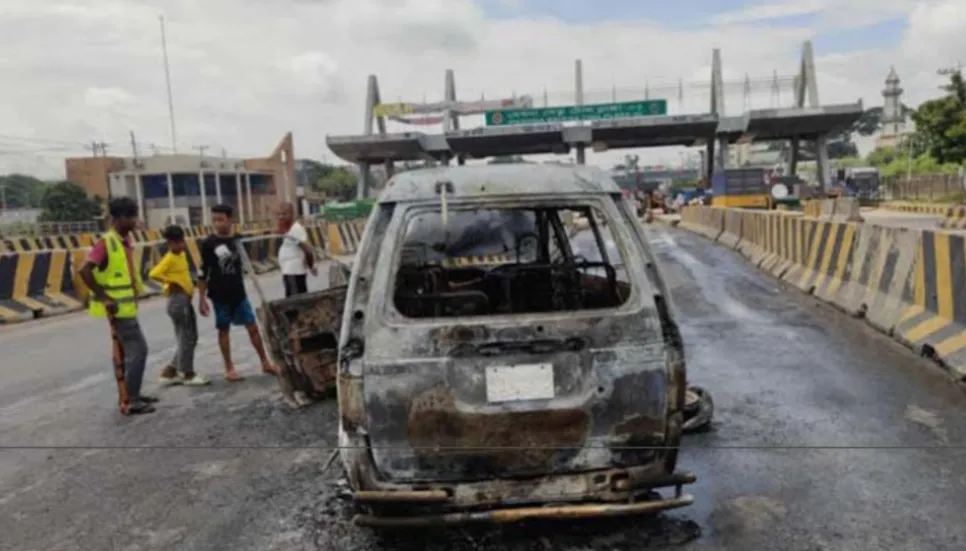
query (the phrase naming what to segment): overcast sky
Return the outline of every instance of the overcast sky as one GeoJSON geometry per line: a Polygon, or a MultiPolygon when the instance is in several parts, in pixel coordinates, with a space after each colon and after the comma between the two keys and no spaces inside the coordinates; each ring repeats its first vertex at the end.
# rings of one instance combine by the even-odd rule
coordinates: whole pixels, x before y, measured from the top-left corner
{"type": "MultiPolygon", "coordinates": [[[[881,89],[890,65],[895,65],[906,91],[906,102],[914,104],[935,95],[940,81],[935,69],[966,61],[966,8],[963,0],[804,0],[764,3],[733,0],[199,0],[0,0],[0,172],[21,171],[44,176],[63,175],[63,157],[90,154],[81,146],[93,140],[108,142],[110,154],[130,154],[129,131],[134,130],[142,152],[171,150],[158,15],[166,17],[179,153],[201,144],[212,146],[209,153],[249,156],[266,155],[286,131],[294,132],[296,156],[337,161],[325,146],[325,135],[362,133],[366,75],[377,74],[384,101],[430,101],[442,98],[444,69],[455,69],[457,95],[462,100],[530,93],[540,104],[545,90],[551,105],[573,100],[573,59],[583,58],[587,102],[609,102],[615,87],[618,101],[642,99],[645,85],[669,100],[671,113],[700,113],[708,102],[706,91],[689,85],[682,106],[671,89],[679,80],[695,84],[709,79],[712,47],[721,47],[726,79],[790,76],[796,72],[802,40],[814,40],[821,103],[850,102],[862,98],[868,106],[881,104],[881,89]]],[[[678,162],[678,150],[642,152],[646,162],[678,162]]],[[[746,107],[740,90],[727,96],[726,112],[737,115],[746,107]]],[[[751,108],[769,108],[774,100],[768,89],[752,95],[751,108]]],[[[608,165],[625,153],[588,154],[588,162],[608,165]]],[[[436,127],[393,127],[397,130],[438,131],[436,127]]],[[[483,124],[480,118],[463,121],[464,128],[483,124]]],[[[789,104],[792,95],[785,89],[780,100],[789,104]]]]}

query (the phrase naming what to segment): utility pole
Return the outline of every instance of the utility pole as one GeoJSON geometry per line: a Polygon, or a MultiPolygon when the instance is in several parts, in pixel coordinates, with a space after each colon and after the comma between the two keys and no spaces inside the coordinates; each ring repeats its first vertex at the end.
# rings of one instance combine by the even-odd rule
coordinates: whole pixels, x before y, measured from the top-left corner
{"type": "Polygon", "coordinates": [[[177,154],[177,140],[172,93],[171,80],[165,30],[164,17],[159,14],[159,19],[161,34],[163,61],[167,95],[172,148],[172,153],[177,154]]]}
{"type": "Polygon", "coordinates": [[[199,168],[198,175],[200,199],[202,214],[202,225],[208,226],[209,221],[209,215],[207,203],[206,186],[204,170],[204,157],[205,151],[210,147],[207,145],[198,145],[193,148],[199,152],[199,168]]]}
{"type": "Polygon", "coordinates": [[[96,140],[92,140],[91,144],[89,146],[85,146],[85,149],[89,149],[92,153],[92,156],[96,158],[97,156],[106,157],[106,152],[109,145],[102,141],[98,143],[96,140]],[[97,154],[100,153],[100,155],[97,154]]]}
{"type": "MultiPolygon", "coordinates": [[[[139,218],[143,223],[146,223],[144,201],[140,169],[140,163],[135,135],[133,129],[130,132],[130,139],[133,157],[133,171],[136,201],[138,206],[139,218]]],[[[126,184],[126,175],[125,182],[126,184]]]]}

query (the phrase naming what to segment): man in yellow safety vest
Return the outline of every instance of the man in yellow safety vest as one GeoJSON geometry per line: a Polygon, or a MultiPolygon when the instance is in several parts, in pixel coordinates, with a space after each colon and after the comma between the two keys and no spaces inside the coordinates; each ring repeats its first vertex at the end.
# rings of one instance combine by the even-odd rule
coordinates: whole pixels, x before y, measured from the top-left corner
{"type": "Polygon", "coordinates": [[[110,318],[124,357],[124,381],[130,403],[126,409],[122,403],[122,414],[139,414],[155,412],[153,405],[158,398],[140,394],[148,353],[148,346],[137,319],[137,301],[144,288],[139,268],[134,265],[133,247],[129,234],[138,224],[138,207],[135,201],[128,197],[120,197],[112,200],[109,205],[111,227],[93,247],[80,272],[81,277],[91,291],[89,302],[89,314],[96,318],[110,318]]]}

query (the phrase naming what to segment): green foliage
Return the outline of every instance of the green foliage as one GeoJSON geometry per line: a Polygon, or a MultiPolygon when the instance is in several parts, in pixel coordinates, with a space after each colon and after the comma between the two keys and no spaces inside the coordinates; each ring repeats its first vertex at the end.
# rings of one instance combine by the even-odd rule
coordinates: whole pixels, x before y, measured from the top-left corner
{"type": "MultiPolygon", "coordinates": [[[[864,111],[862,116],[852,125],[850,132],[868,137],[874,135],[882,130],[883,106],[876,106],[868,109],[864,111]]],[[[909,117],[916,111],[903,103],[900,107],[904,116],[909,117]]]]}
{"type": "Polygon", "coordinates": [[[315,188],[328,196],[336,199],[340,201],[347,201],[356,197],[359,180],[355,174],[344,167],[333,167],[333,169],[316,181],[315,188]]]}
{"type": "Polygon", "coordinates": [[[42,212],[39,218],[40,222],[69,222],[90,221],[102,216],[101,200],[98,196],[89,197],[83,187],[69,181],[62,181],[47,187],[41,201],[42,212]]]}
{"type": "Polygon", "coordinates": [[[491,157],[487,162],[487,164],[514,164],[531,163],[519,155],[508,155],[506,156],[499,156],[491,157]]]}
{"type": "Polygon", "coordinates": [[[11,174],[4,176],[0,176],[0,188],[2,188],[6,203],[7,208],[13,209],[26,208],[40,208],[44,192],[49,185],[48,182],[27,175],[19,174],[11,174]]]}
{"type": "Polygon", "coordinates": [[[313,160],[301,160],[301,178],[310,190],[322,193],[336,201],[348,201],[353,199],[357,196],[358,176],[347,167],[321,163],[313,160]]]}
{"type": "Polygon", "coordinates": [[[924,102],[912,116],[924,148],[941,164],[950,163],[963,163],[966,159],[966,84],[961,73],[957,71],[951,74],[949,84],[943,87],[946,92],[945,96],[924,102]]]}

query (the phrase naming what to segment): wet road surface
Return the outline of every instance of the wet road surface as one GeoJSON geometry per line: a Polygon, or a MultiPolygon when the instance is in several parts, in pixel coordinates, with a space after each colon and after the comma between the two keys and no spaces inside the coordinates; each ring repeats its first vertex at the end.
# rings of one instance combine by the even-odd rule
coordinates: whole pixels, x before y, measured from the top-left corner
{"type": "MultiPolygon", "coordinates": [[[[113,408],[115,392],[107,356],[107,334],[99,322],[77,316],[0,330],[0,549],[72,550],[227,549],[243,550],[310,549],[374,551],[384,549],[632,550],[637,549],[932,550],[966,548],[962,511],[966,510],[966,398],[941,372],[888,339],[805,298],[783,291],[736,255],[687,232],[650,225],[652,243],[670,287],[687,346],[690,380],[712,391],[716,407],[713,430],[686,438],[678,468],[697,472],[696,505],[661,517],[502,529],[462,529],[439,533],[380,537],[352,526],[340,490],[338,468],[319,475],[335,436],[335,404],[327,403],[294,412],[282,405],[273,379],[262,377],[242,331],[233,334],[238,367],[252,377],[240,384],[216,379],[209,388],[166,388],[158,414],[121,420],[113,408]],[[15,447],[57,446],[49,449],[19,449],[15,447]]],[[[142,323],[152,348],[149,385],[173,351],[173,337],[160,300],[143,305],[142,323]]],[[[203,320],[197,366],[211,376],[222,369],[210,321],[203,320]]],[[[281,283],[272,275],[263,278],[277,297],[281,283]]],[[[309,285],[324,286],[324,275],[309,285]]]]}

